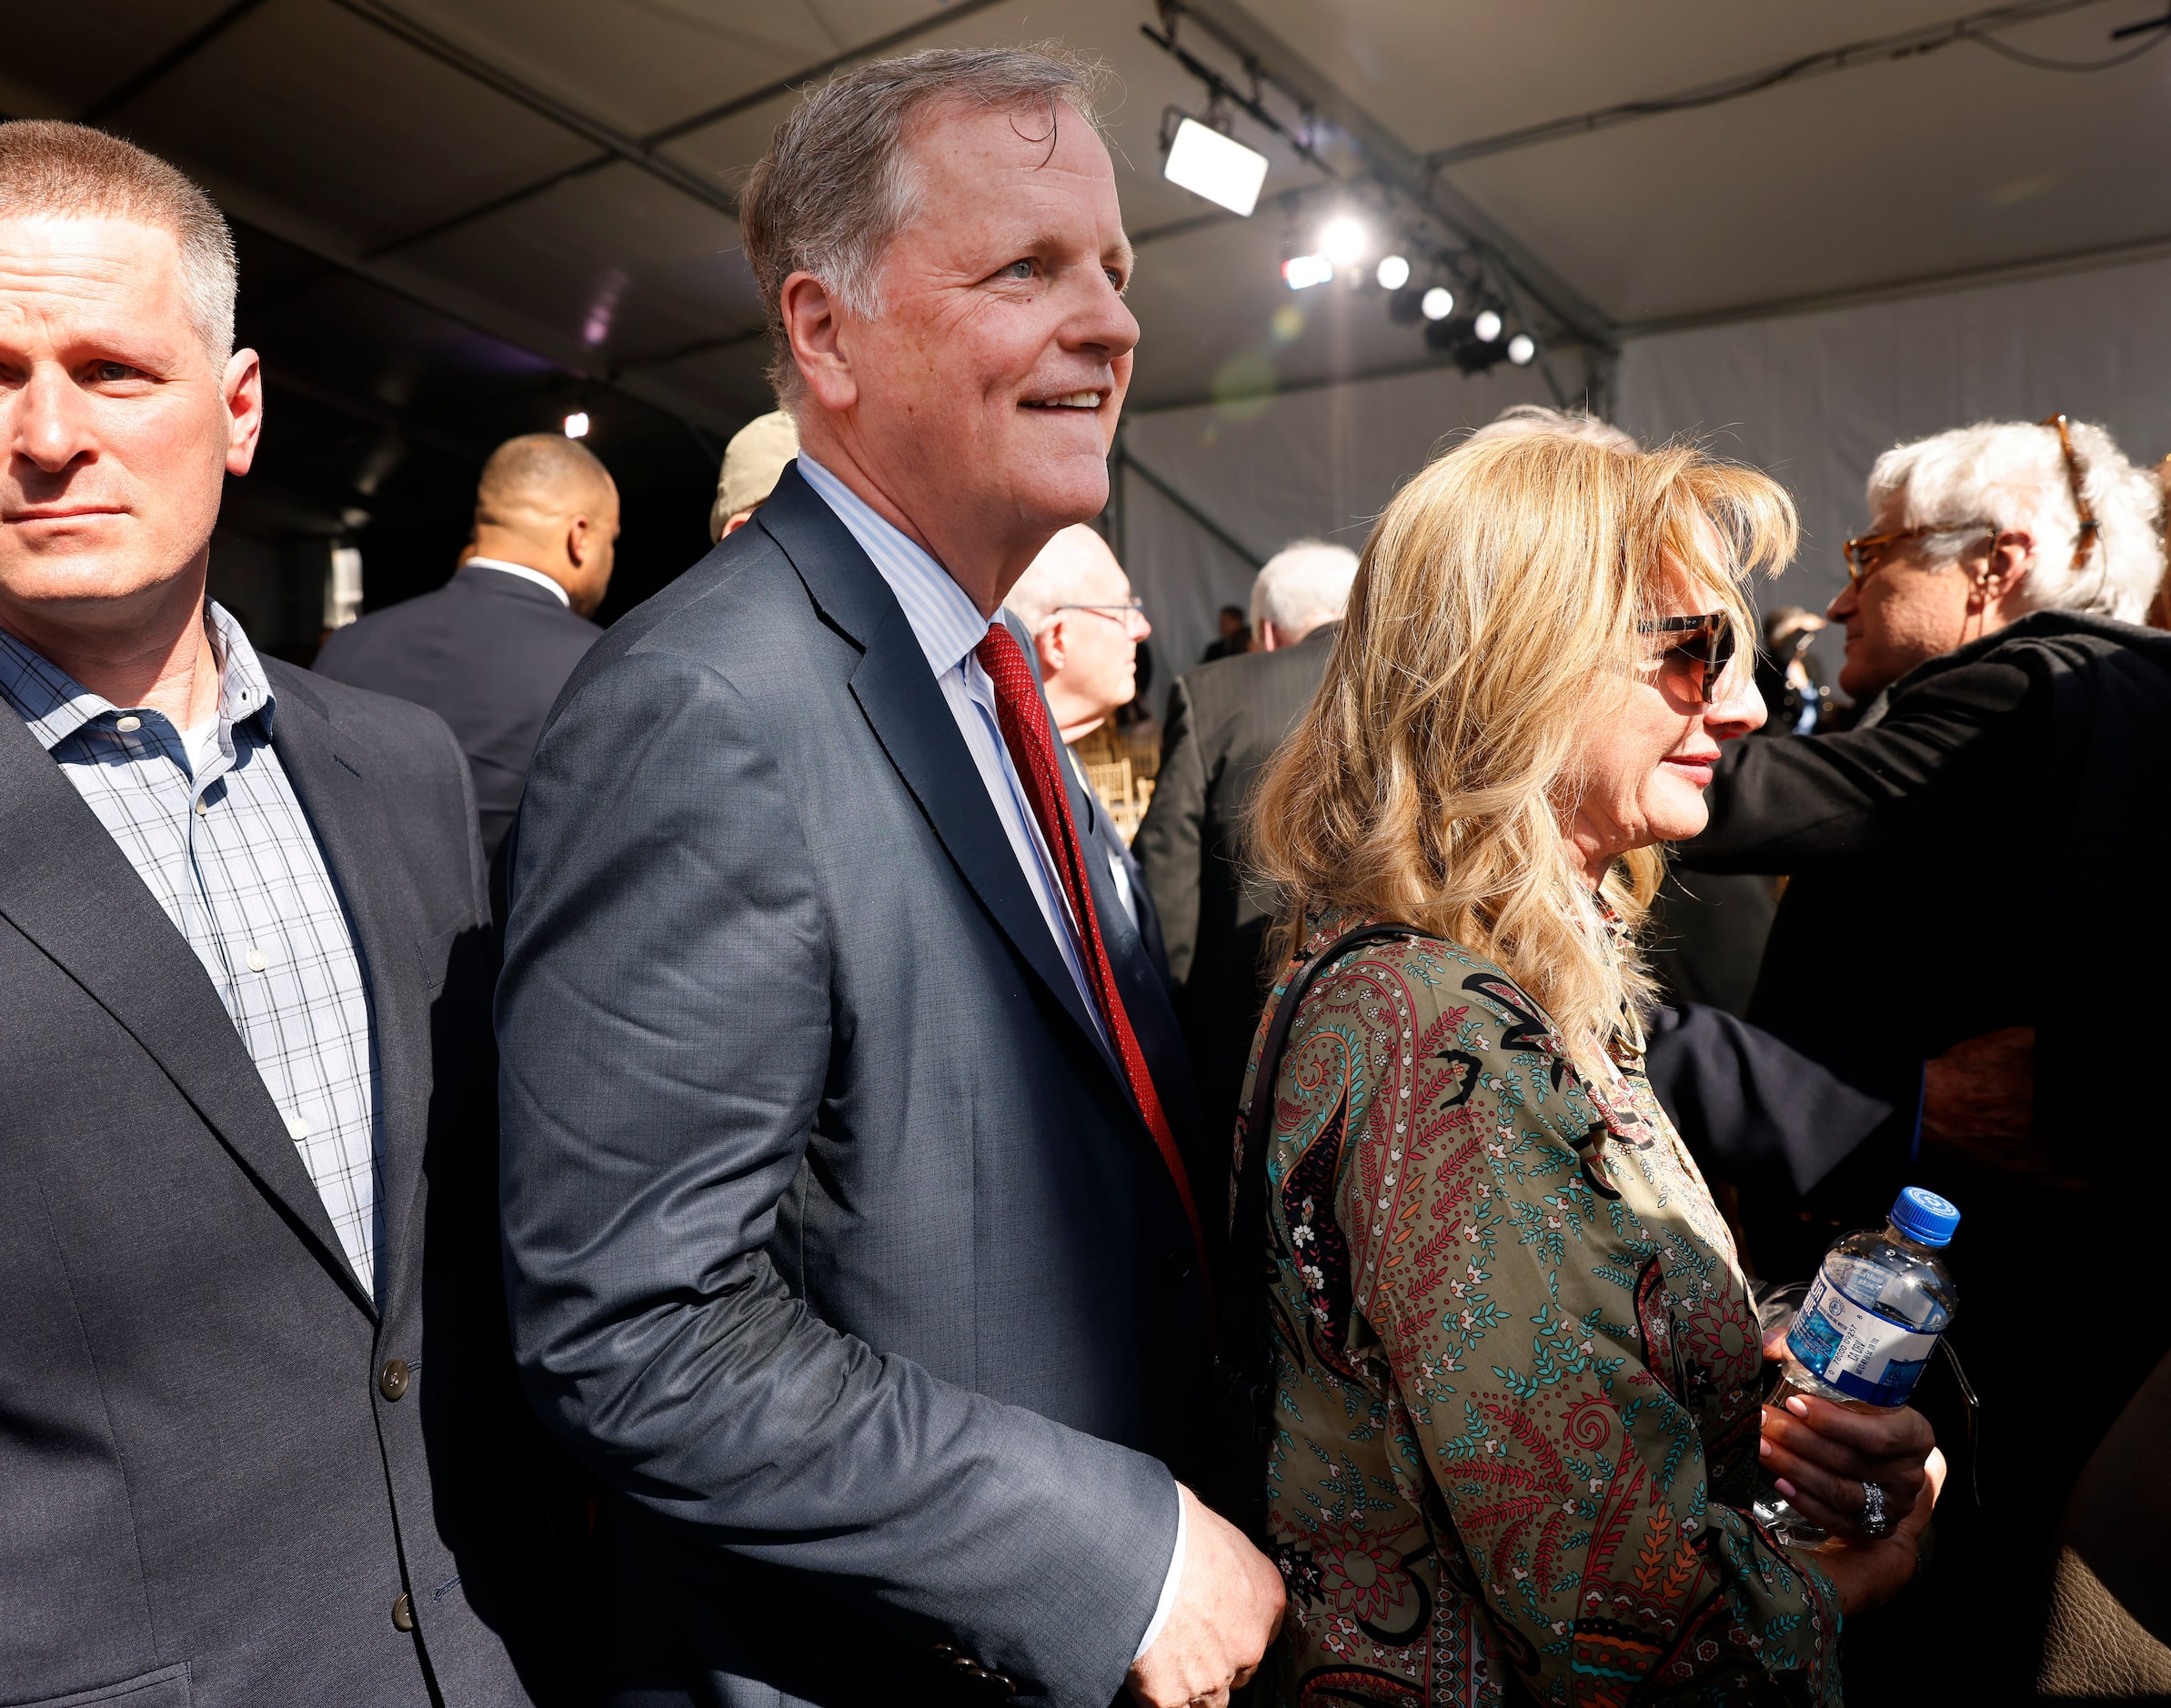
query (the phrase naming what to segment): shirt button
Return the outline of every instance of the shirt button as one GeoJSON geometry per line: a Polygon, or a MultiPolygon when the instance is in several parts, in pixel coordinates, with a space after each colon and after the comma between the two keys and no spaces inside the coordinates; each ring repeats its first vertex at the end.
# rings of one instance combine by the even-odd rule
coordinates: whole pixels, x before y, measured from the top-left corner
{"type": "Polygon", "coordinates": [[[286,1125],[291,1138],[297,1141],[301,1140],[308,1137],[311,1130],[308,1122],[298,1115],[286,1118],[286,1125]]]}
{"type": "Polygon", "coordinates": [[[208,811],[208,804],[206,799],[199,798],[195,802],[194,811],[198,816],[206,816],[208,811]]]}
{"type": "Polygon", "coordinates": [[[116,728],[122,733],[133,733],[141,728],[141,718],[134,715],[126,715],[116,720],[116,728]]]}
{"type": "Polygon", "coordinates": [[[266,970],[267,964],[267,959],[261,949],[252,948],[246,953],[246,963],[250,970],[259,972],[266,970]]]}

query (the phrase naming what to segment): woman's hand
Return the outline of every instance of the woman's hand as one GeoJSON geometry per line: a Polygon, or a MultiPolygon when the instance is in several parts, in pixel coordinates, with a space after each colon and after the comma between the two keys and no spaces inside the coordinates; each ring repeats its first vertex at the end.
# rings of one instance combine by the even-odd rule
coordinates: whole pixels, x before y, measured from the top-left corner
{"type": "Polygon", "coordinates": [[[1924,1482],[1912,1508],[1903,1515],[1889,1534],[1878,1540],[1834,1540],[1814,1551],[1813,1559],[1838,1592],[1843,1617],[1850,1617],[1893,1599],[1910,1583],[1916,1570],[1922,1532],[1927,1525],[1947,1471],[1942,1453],[1932,1448],[1924,1467],[1924,1482]]]}
{"type": "Polygon", "coordinates": [[[1861,1522],[1868,1502],[1867,1484],[1882,1488],[1885,1514],[1895,1522],[1912,1512],[1927,1483],[1926,1465],[1935,1451],[1932,1426],[1911,1407],[1860,1412],[1820,1399],[1793,1393],[1781,1407],[1764,1407],[1759,1450],[1761,1465],[1793,1507],[1809,1521],[1843,1540],[1865,1539],[1861,1522]]]}

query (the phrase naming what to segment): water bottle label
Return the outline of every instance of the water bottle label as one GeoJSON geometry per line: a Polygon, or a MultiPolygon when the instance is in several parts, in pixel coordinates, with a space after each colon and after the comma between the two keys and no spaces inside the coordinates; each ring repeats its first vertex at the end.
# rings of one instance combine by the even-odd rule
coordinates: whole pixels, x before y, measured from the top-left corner
{"type": "Polygon", "coordinates": [[[1821,1271],[1789,1331],[1788,1349],[1807,1370],[1850,1396],[1884,1407],[1905,1404],[1938,1341],[1935,1332],[1918,1332],[1858,1305],[1821,1271]]]}

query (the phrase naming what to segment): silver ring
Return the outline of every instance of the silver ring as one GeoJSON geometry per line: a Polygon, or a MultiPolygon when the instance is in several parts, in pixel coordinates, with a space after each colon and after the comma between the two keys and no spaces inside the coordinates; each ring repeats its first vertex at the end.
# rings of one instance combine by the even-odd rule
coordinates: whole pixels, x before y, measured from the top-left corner
{"type": "Polygon", "coordinates": [[[1864,1504],[1856,1521],[1863,1534],[1873,1539],[1881,1538],[1889,1532],[1893,1526],[1893,1520],[1887,1510],[1886,1492],[1882,1486],[1874,1482],[1862,1483],[1864,1493],[1864,1504]]]}

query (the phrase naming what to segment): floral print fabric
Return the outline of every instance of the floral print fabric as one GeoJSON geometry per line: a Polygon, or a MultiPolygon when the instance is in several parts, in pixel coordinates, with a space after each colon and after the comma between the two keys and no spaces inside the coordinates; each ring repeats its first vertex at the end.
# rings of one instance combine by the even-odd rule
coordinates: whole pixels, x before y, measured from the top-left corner
{"type": "MultiPolygon", "coordinates": [[[[1278,1073],[1267,1169],[1278,1407],[1269,1479],[1273,1551],[1290,1592],[1285,1630],[1266,1675],[1268,1699],[1292,1705],[1648,1702],[1838,1703],[1838,1602],[1826,1578],[1751,1522],[1763,1364],[1757,1324],[1728,1230],[1631,1056],[1598,1086],[1571,1068],[1547,1019],[1501,970],[1438,940],[1361,946],[1321,975],[1303,1002],[1278,1073]]],[[[1311,955],[1361,919],[1324,919],[1302,951],[1311,955]]]]}

